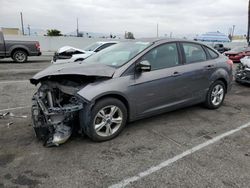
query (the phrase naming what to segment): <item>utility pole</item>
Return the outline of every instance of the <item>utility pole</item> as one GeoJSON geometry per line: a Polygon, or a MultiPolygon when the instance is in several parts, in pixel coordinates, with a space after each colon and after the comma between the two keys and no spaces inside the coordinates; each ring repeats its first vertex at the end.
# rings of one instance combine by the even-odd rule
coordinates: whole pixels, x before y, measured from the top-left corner
{"type": "Polygon", "coordinates": [[[247,35],[247,41],[249,47],[250,45],[250,0],[249,0],[248,9],[248,22],[247,35]]]}
{"type": "Polygon", "coordinates": [[[77,20],[77,28],[76,33],[77,31],[77,37],[79,37],[79,33],[78,22],[78,17],[77,20]]]}
{"type": "Polygon", "coordinates": [[[157,39],[159,36],[159,31],[158,22],[157,25],[157,39]]]}
{"type": "Polygon", "coordinates": [[[30,35],[30,25],[29,24],[27,28],[28,28],[29,37],[30,35]]]}
{"type": "Polygon", "coordinates": [[[231,26],[228,30],[228,36],[231,35],[232,30],[231,26]]]}
{"type": "Polygon", "coordinates": [[[233,38],[235,29],[235,25],[233,25],[232,30],[232,40],[233,38]]]}
{"type": "Polygon", "coordinates": [[[21,20],[22,32],[23,36],[24,34],[24,30],[23,21],[23,17],[22,12],[20,12],[21,20]]]}

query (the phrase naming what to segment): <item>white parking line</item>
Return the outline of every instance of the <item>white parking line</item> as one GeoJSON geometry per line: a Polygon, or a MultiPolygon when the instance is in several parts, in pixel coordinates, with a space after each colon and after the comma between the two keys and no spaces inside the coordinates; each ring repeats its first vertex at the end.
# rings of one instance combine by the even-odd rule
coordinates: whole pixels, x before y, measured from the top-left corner
{"type": "Polygon", "coordinates": [[[7,111],[15,110],[22,109],[29,108],[32,106],[20,106],[22,107],[17,107],[4,109],[1,109],[0,112],[7,111]]]}
{"type": "Polygon", "coordinates": [[[109,188],[121,188],[126,186],[133,182],[137,181],[153,173],[158,171],[183,158],[204,148],[205,147],[215,143],[219,141],[225,137],[229,136],[239,131],[248,127],[250,127],[250,122],[247,123],[237,128],[224,133],[214,138],[196,146],[178,155],[163,162],[156,166],[153,166],[148,169],[145,171],[141,172],[138,174],[132,177],[130,177],[121,181],[116,184],[109,186],[109,188]]]}
{"type": "Polygon", "coordinates": [[[29,82],[29,80],[17,80],[19,81],[13,80],[7,80],[5,81],[0,81],[0,84],[4,84],[15,83],[20,83],[29,82]]]}

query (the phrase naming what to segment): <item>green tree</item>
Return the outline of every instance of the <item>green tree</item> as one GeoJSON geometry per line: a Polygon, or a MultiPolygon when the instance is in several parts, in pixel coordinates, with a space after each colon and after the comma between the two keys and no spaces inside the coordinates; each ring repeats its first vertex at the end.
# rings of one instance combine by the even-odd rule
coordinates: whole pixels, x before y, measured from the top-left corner
{"type": "Polygon", "coordinates": [[[135,38],[132,32],[126,32],[125,35],[125,39],[135,39],[135,38]]]}
{"type": "Polygon", "coordinates": [[[47,30],[47,36],[62,36],[61,31],[60,31],[56,29],[49,29],[51,30],[47,30]]]}

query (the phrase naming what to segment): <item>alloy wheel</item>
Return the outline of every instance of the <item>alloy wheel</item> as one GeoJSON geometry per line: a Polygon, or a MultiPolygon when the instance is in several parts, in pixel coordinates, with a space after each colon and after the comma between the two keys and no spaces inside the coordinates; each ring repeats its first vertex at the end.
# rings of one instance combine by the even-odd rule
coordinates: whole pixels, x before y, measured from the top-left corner
{"type": "Polygon", "coordinates": [[[15,58],[18,62],[22,62],[25,61],[25,57],[26,58],[24,53],[20,52],[19,52],[15,54],[15,58]]]}
{"type": "Polygon", "coordinates": [[[218,84],[218,85],[215,86],[212,91],[211,96],[211,100],[212,104],[216,106],[220,105],[223,100],[224,96],[224,90],[223,86],[218,84]]]}
{"type": "Polygon", "coordinates": [[[97,113],[94,119],[94,128],[96,132],[96,134],[102,137],[107,137],[112,135],[117,132],[122,124],[123,120],[123,116],[122,112],[120,108],[114,105],[110,105],[103,108],[97,113]]]}

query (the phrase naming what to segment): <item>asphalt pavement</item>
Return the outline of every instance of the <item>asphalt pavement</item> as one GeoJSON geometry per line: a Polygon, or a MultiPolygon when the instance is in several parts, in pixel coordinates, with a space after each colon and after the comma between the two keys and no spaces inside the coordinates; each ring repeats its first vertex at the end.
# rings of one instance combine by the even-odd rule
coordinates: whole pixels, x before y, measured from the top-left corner
{"type": "Polygon", "coordinates": [[[46,187],[50,188],[61,187],[143,187],[174,187],[246,187],[250,185],[250,126],[239,129],[242,125],[248,125],[250,121],[250,87],[234,83],[232,90],[227,95],[223,106],[216,110],[208,110],[201,105],[197,105],[128,124],[122,133],[116,138],[107,142],[97,143],[79,135],[74,136],[67,142],[59,147],[46,148],[36,138],[33,131],[30,115],[31,97],[37,88],[29,83],[28,79],[38,71],[50,65],[50,56],[41,56],[40,59],[31,59],[28,63],[20,64],[14,63],[9,60],[0,60],[0,113],[12,112],[12,115],[0,119],[0,187],[46,187]]]}

